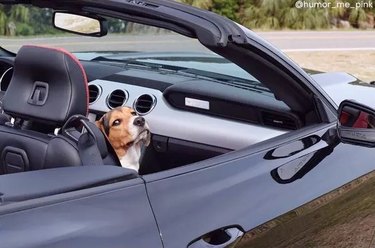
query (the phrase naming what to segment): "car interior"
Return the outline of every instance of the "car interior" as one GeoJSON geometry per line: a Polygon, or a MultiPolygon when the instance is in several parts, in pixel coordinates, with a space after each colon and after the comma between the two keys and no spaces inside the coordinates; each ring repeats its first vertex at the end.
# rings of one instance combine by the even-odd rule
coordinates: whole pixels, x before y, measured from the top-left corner
{"type": "MultiPolygon", "coordinates": [[[[250,67],[254,80],[230,77],[219,73],[205,72],[195,69],[184,69],[166,64],[155,66],[155,61],[175,61],[181,59],[181,55],[171,54],[143,54],[140,59],[136,57],[136,53],[130,55],[126,63],[100,57],[89,60],[77,60],[75,56],[63,49],[26,45],[21,48],[16,56],[4,56],[0,57],[0,142],[0,174],[29,171],[51,168],[101,164],[121,166],[111,146],[94,124],[108,111],[119,106],[128,106],[133,108],[137,114],[144,117],[149,124],[152,135],[151,144],[143,152],[139,174],[143,175],[175,168],[234,151],[321,121],[312,103],[298,93],[284,87],[275,87],[275,80],[292,80],[284,73],[276,74],[277,70],[258,54],[248,55],[254,57],[253,65],[250,67]]],[[[187,57],[188,60],[202,60],[214,63],[230,63],[223,58],[212,53],[187,57]]],[[[216,53],[224,55],[223,51],[211,49],[216,53]]]]}

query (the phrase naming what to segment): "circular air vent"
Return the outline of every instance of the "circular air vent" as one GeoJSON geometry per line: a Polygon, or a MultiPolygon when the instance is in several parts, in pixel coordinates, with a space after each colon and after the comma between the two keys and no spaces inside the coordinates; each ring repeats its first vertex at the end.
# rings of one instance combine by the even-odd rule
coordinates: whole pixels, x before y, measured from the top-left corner
{"type": "Polygon", "coordinates": [[[139,115],[144,115],[148,113],[155,107],[156,103],[156,99],[153,95],[145,94],[140,96],[135,100],[134,104],[134,108],[139,115]]]}
{"type": "Polygon", "coordinates": [[[122,90],[115,90],[109,95],[107,99],[107,103],[108,107],[112,109],[117,107],[121,106],[126,103],[128,94],[127,93],[126,91],[122,90]]]}
{"type": "Polygon", "coordinates": [[[100,87],[96,85],[90,85],[88,86],[89,92],[89,103],[91,104],[95,102],[100,96],[101,95],[101,91],[102,91],[100,87]]]}

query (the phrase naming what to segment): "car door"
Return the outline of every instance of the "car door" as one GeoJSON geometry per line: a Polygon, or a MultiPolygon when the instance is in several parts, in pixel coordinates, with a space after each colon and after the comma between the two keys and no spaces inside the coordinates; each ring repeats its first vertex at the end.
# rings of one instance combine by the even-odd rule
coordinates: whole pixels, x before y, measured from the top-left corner
{"type": "MultiPolygon", "coordinates": [[[[289,247],[290,243],[281,243],[289,238],[297,239],[305,236],[306,228],[310,227],[309,232],[316,234],[317,229],[311,228],[316,224],[314,220],[320,221],[320,229],[325,222],[327,227],[340,222],[331,222],[322,216],[310,216],[310,222],[304,222],[304,217],[315,209],[327,204],[331,200],[338,197],[351,184],[358,185],[369,172],[374,171],[375,165],[368,161],[374,161],[375,153],[372,149],[340,143],[337,138],[336,123],[317,125],[283,135],[248,148],[178,169],[145,177],[149,196],[162,236],[165,247],[224,247],[237,242],[238,247],[289,247]],[[269,230],[266,242],[261,243],[263,232],[269,230]],[[330,197],[329,192],[333,192],[334,198],[330,197]],[[298,222],[288,222],[295,218],[298,222]],[[288,223],[287,227],[282,223],[288,223]]],[[[294,247],[306,247],[312,239],[308,238],[294,247]]],[[[346,207],[336,218],[350,214],[350,208],[346,207]]],[[[337,211],[334,207],[338,206],[345,200],[341,199],[330,209],[331,214],[337,211]]],[[[372,226],[367,226],[369,234],[375,230],[372,226]]],[[[374,180],[366,180],[369,185],[374,180]]],[[[368,196],[362,193],[361,197],[368,196]]]]}
{"type": "MultiPolygon", "coordinates": [[[[17,202],[17,197],[13,197],[14,202],[0,203],[0,247],[6,248],[37,247],[122,247],[162,247],[159,232],[147,197],[143,180],[138,178],[118,182],[71,192],[17,202]]],[[[13,176],[11,183],[16,181],[18,176],[26,175],[26,172],[10,175],[13,176]]],[[[26,189],[33,186],[20,183],[16,186],[26,189]]],[[[29,173],[46,173],[51,170],[43,170],[29,173]]],[[[45,179],[44,186],[47,181],[54,182],[53,178],[45,179]]],[[[2,182],[1,178],[6,176],[0,176],[0,186],[2,182]]],[[[0,187],[0,193],[5,188],[0,187]]],[[[10,193],[15,195],[10,188],[10,193]]],[[[18,191],[22,194],[22,190],[18,191]]]]}
{"type": "MultiPolygon", "coordinates": [[[[374,178],[375,174],[373,164],[375,140],[374,131],[375,111],[371,108],[353,101],[343,101],[340,105],[338,113],[339,121],[336,129],[341,142],[368,147],[364,148],[357,146],[339,145],[337,150],[340,156],[333,156],[330,164],[323,164],[335,170],[328,174],[314,185],[307,193],[311,191],[320,184],[328,184],[340,181],[340,186],[335,189],[272,220],[257,227],[246,234],[237,247],[375,247],[375,229],[374,178]],[[355,179],[342,184],[344,178],[350,179],[355,179]]],[[[321,170],[322,174],[326,171],[321,170]]]]}

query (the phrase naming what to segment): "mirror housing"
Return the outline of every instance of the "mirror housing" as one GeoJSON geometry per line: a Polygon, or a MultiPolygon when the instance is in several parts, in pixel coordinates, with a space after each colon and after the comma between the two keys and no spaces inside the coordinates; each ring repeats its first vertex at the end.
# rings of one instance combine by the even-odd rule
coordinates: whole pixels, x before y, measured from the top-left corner
{"type": "Polygon", "coordinates": [[[57,29],[68,32],[81,35],[99,37],[105,36],[108,32],[108,28],[107,21],[103,18],[97,16],[91,15],[85,15],[66,12],[60,12],[58,11],[53,13],[53,26],[57,29]]]}
{"type": "Polygon", "coordinates": [[[367,106],[358,103],[354,101],[346,100],[340,104],[338,112],[338,119],[337,126],[338,134],[340,139],[343,143],[347,143],[355,145],[359,145],[369,147],[375,147],[375,110],[367,106]]]}

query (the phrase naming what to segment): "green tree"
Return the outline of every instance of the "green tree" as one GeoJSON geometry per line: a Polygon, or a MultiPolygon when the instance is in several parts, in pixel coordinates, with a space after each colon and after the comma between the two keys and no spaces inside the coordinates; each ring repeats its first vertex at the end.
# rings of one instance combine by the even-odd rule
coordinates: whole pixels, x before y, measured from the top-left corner
{"type": "Polygon", "coordinates": [[[21,5],[16,5],[9,9],[8,8],[9,19],[15,21],[24,22],[28,21],[29,17],[29,8],[27,8],[21,5]]]}
{"type": "Polygon", "coordinates": [[[198,7],[213,11],[243,24],[251,28],[272,29],[280,29],[284,28],[293,29],[323,29],[328,28],[332,25],[337,25],[339,20],[347,20],[355,27],[359,27],[361,23],[365,23],[371,19],[374,19],[375,8],[366,8],[364,3],[361,7],[357,5],[363,3],[357,0],[303,0],[308,3],[327,3],[336,8],[306,8],[298,9],[294,6],[297,0],[206,0],[177,0],[198,7]],[[349,2],[352,8],[345,8],[344,4],[349,2]]]}
{"type": "Polygon", "coordinates": [[[238,0],[211,0],[211,5],[208,9],[219,14],[227,17],[232,20],[237,21],[239,20],[238,11],[239,13],[240,6],[238,0]]]}
{"type": "Polygon", "coordinates": [[[19,22],[25,22],[28,20],[29,16],[29,9],[21,5],[10,6],[6,5],[2,5],[1,7],[0,5],[0,22],[1,28],[0,30],[2,35],[15,35],[16,25],[19,22]]]}
{"type": "Polygon", "coordinates": [[[191,5],[195,7],[206,9],[210,9],[212,6],[212,0],[178,0],[181,2],[191,5]]]}
{"type": "Polygon", "coordinates": [[[351,25],[355,27],[359,27],[359,25],[361,22],[365,22],[367,21],[367,17],[366,13],[363,9],[359,8],[360,9],[352,9],[349,15],[349,21],[351,25]]]}

